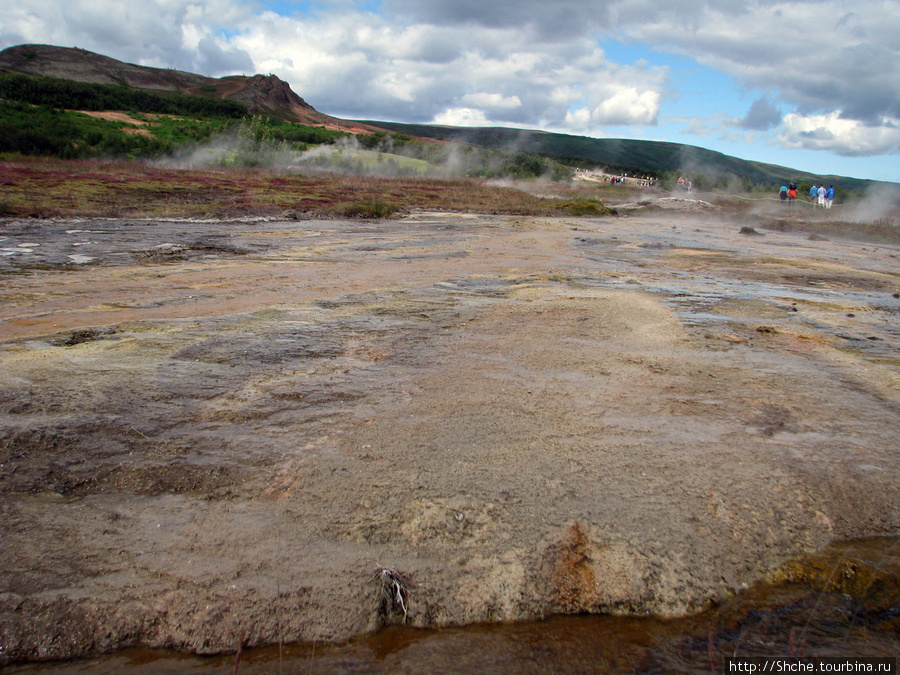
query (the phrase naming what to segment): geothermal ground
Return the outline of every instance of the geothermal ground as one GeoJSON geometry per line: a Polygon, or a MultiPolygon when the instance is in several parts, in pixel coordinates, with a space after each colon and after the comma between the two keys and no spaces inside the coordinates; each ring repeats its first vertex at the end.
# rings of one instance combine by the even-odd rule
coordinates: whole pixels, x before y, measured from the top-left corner
{"type": "Polygon", "coordinates": [[[88,655],[139,645],[209,653],[278,642],[342,640],[405,620],[412,626],[441,626],[582,612],[682,615],[708,607],[773,573],[789,559],[851,537],[897,533],[900,522],[900,248],[761,229],[750,235],[704,202],[674,201],[619,217],[559,219],[422,213],[387,221],[6,220],[0,230],[0,466],[0,663],[88,655]],[[403,603],[382,594],[382,580],[397,578],[404,588],[403,603]]]}

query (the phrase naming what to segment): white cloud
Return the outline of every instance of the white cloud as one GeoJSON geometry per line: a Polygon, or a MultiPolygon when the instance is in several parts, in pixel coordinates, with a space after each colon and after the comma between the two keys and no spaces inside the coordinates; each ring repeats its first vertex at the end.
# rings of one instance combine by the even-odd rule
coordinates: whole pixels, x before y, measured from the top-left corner
{"type": "Polygon", "coordinates": [[[523,30],[478,26],[451,26],[443,28],[421,24],[394,24],[373,14],[344,15],[314,19],[262,15],[231,43],[251,55],[264,72],[273,72],[291,83],[304,99],[325,112],[344,117],[360,117],[420,122],[458,118],[475,125],[479,113],[490,124],[533,127],[539,123],[562,128],[571,105],[582,99],[594,109],[613,97],[595,116],[599,125],[605,117],[623,123],[645,124],[656,116],[666,70],[649,66],[622,67],[608,61],[594,40],[571,40],[561,44],[539,44],[523,30]],[[426,48],[437,41],[441,45],[435,51],[426,48]],[[621,100],[627,89],[631,100],[621,100]]]}
{"type": "Polygon", "coordinates": [[[504,96],[498,93],[483,93],[465,94],[460,101],[467,106],[482,108],[504,109],[519,108],[522,104],[519,96],[504,96]]]}
{"type": "Polygon", "coordinates": [[[717,3],[699,2],[694,9],[683,14],[670,11],[671,5],[663,5],[645,20],[628,20],[621,29],[630,38],[675,51],[712,68],[730,74],[743,84],[759,89],[777,91],[779,98],[806,114],[818,114],[841,110],[844,117],[877,124],[885,117],[900,118],[900,1],[882,0],[865,5],[859,12],[841,0],[823,0],[814,4],[799,0],[768,2],[750,0],[741,7],[724,7],[717,3]]]}
{"type": "MultiPolygon", "coordinates": [[[[843,0],[715,0],[670,0],[663,4],[649,0],[497,0],[489,4],[472,0],[385,0],[384,5],[423,23],[499,31],[511,27],[530,37],[536,52],[553,53],[567,40],[571,45],[592,37],[645,44],[684,56],[732,77],[742,86],[771,93],[771,98],[760,100],[736,126],[759,133],[774,129],[780,119],[779,109],[794,108],[805,117],[829,115],[859,122],[852,130],[842,133],[847,143],[795,139],[789,129],[779,138],[795,147],[841,147],[843,152],[874,154],[895,152],[893,120],[900,119],[900,1],[877,0],[864,6],[849,5],[843,0]],[[859,141],[858,151],[848,144],[859,141]]],[[[602,98],[588,94],[580,106],[578,97],[569,97],[563,122],[572,128],[584,129],[602,123],[655,124],[653,110],[665,103],[660,88],[639,83],[633,93],[622,90],[602,98]]],[[[610,73],[610,63],[596,66],[599,78],[610,73]]],[[[579,91],[591,88],[587,79],[579,91]]]]}
{"type": "Polygon", "coordinates": [[[592,121],[597,124],[604,125],[650,125],[655,124],[658,116],[660,104],[660,92],[648,90],[640,91],[632,87],[625,87],[616,92],[597,106],[591,114],[592,121]]]}
{"type": "Polygon", "coordinates": [[[555,103],[567,106],[577,102],[582,98],[583,94],[579,89],[572,85],[570,85],[553,87],[549,94],[551,100],[555,103]]]}
{"type": "Polygon", "coordinates": [[[809,116],[793,113],[786,115],[784,119],[784,131],[778,138],[786,147],[830,151],[847,156],[859,156],[896,153],[900,152],[900,120],[884,119],[881,125],[866,125],[856,120],[842,118],[839,111],[826,114],[809,116]]]}
{"type": "Polygon", "coordinates": [[[580,131],[585,132],[589,131],[591,124],[591,112],[586,106],[566,113],[565,126],[575,131],[580,131]]]}
{"type": "Polygon", "coordinates": [[[613,92],[592,109],[588,107],[581,107],[566,114],[565,125],[575,131],[588,132],[600,129],[605,126],[642,126],[655,124],[659,114],[661,94],[657,91],[648,90],[640,91],[632,87],[625,86],[613,92]]]}
{"type": "Polygon", "coordinates": [[[444,111],[434,117],[433,123],[441,125],[456,126],[485,126],[488,121],[481,110],[470,108],[453,108],[444,111]]]}
{"type": "Polygon", "coordinates": [[[243,25],[254,16],[241,3],[230,0],[147,0],[140,2],[123,2],[119,0],[31,0],[27,3],[14,3],[0,15],[0,45],[5,46],[27,43],[39,43],[83,48],[129,62],[157,67],[174,68],[212,75],[232,74],[241,68],[251,70],[253,65],[249,57],[229,43],[222,33],[223,28],[243,25]]]}

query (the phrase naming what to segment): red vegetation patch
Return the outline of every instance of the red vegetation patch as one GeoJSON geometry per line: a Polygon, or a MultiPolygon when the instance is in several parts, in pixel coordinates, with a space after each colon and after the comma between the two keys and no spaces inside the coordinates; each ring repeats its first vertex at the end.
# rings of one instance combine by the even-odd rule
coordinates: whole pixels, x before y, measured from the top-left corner
{"type": "Polygon", "coordinates": [[[310,217],[354,217],[357,212],[370,214],[370,210],[355,208],[358,204],[377,205],[376,213],[402,213],[418,209],[525,215],[578,215],[562,201],[534,196],[513,188],[493,186],[475,179],[446,180],[414,178],[379,178],[333,175],[315,176],[283,175],[273,176],[269,170],[241,169],[169,170],[134,162],[68,161],[51,159],[22,158],[0,163],[6,182],[4,193],[5,210],[19,214],[54,213],[68,217],[107,216],[112,209],[123,217],[181,216],[196,217],[230,215],[276,216],[290,209],[300,208],[310,217]]]}

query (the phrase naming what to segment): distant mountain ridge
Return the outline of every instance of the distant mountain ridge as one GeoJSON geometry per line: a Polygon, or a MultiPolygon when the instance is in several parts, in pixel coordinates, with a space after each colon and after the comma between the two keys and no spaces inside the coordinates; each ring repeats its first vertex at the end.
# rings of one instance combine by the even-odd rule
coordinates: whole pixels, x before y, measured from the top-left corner
{"type": "Polygon", "coordinates": [[[651,172],[656,174],[672,172],[688,175],[702,173],[713,178],[728,174],[759,184],[786,184],[791,181],[818,184],[822,181],[847,190],[863,190],[879,181],[815,174],[786,167],[743,159],[695,146],[661,141],[585,137],[549,132],[498,127],[465,128],[437,125],[408,124],[387,122],[367,122],[389,130],[414,136],[466,143],[494,149],[509,148],[568,161],[577,160],[616,167],[630,173],[651,172]]]}
{"type": "Polygon", "coordinates": [[[82,49],[28,43],[0,51],[0,71],[106,85],[117,85],[161,94],[178,93],[236,101],[246,106],[249,113],[353,133],[392,131],[419,138],[461,142],[497,150],[515,150],[562,160],[569,164],[604,165],[633,172],[650,172],[658,174],[669,172],[700,173],[715,177],[730,174],[757,184],[776,184],[794,181],[819,184],[822,180],[842,189],[863,190],[875,184],[898,186],[894,183],[809,173],[785,167],[742,159],[699,147],[669,142],[587,137],[511,128],[469,128],[422,124],[345,120],[320,113],[292,90],[289,84],[272,75],[238,75],[214,78],[177,70],[135,65],[82,49]]]}
{"type": "Polygon", "coordinates": [[[117,85],[159,93],[179,93],[200,96],[209,96],[240,102],[246,106],[250,115],[262,114],[310,125],[318,125],[351,131],[374,131],[364,126],[332,117],[316,110],[291,89],[290,85],[273,75],[231,76],[214,78],[177,70],[135,65],[82,49],[33,44],[27,44],[8,48],[0,52],[0,71],[56,78],[94,84],[117,85]]]}

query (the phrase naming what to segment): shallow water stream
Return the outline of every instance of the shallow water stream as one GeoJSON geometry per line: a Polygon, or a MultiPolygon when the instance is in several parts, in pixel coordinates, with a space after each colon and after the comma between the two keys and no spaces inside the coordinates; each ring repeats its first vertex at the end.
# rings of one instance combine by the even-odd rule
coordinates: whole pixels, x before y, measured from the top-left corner
{"type": "Polygon", "coordinates": [[[777,656],[782,657],[897,657],[900,650],[900,536],[835,543],[820,554],[784,566],[771,582],[758,584],[717,607],[699,615],[673,620],[621,616],[559,616],[536,622],[486,624],[439,630],[392,627],[343,645],[303,644],[264,647],[210,658],[153,650],[129,650],[102,658],[72,662],[28,665],[8,669],[8,673],[84,674],[97,673],[246,673],[453,673],[726,672],[725,657],[777,656]]]}

